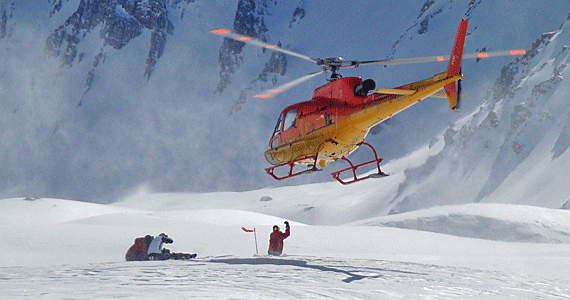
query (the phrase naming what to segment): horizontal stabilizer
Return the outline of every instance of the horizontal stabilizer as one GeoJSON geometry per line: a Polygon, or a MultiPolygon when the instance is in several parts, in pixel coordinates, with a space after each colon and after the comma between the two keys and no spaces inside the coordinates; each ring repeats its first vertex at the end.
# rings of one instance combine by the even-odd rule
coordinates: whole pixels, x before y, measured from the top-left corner
{"type": "MultiPolygon", "coordinates": [[[[417,90],[405,89],[384,88],[381,88],[376,90],[372,93],[378,94],[397,95],[411,95],[417,92],[417,90]]],[[[439,98],[443,98],[447,99],[447,94],[443,92],[439,92],[435,93],[428,97],[439,98]]],[[[464,95],[462,94],[458,96],[462,97],[464,95]]]]}
{"type": "Polygon", "coordinates": [[[409,95],[413,94],[418,91],[416,90],[404,89],[384,88],[379,88],[381,89],[374,90],[373,93],[378,94],[401,95],[409,95]]]}

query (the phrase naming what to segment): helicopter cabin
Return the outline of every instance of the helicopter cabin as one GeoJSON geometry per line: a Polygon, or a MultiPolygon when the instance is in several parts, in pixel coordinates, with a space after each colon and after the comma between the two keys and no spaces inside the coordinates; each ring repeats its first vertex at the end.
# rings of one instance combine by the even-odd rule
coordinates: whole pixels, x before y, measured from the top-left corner
{"type": "Polygon", "coordinates": [[[369,101],[367,94],[376,87],[372,79],[363,80],[359,77],[348,77],[346,78],[340,78],[316,89],[311,100],[292,105],[284,109],[280,115],[269,144],[270,149],[274,149],[287,144],[291,144],[304,138],[308,135],[318,134],[330,126],[337,123],[337,118],[340,110],[344,111],[347,106],[351,107],[363,104],[369,101]]]}
{"type": "Polygon", "coordinates": [[[336,123],[336,115],[333,102],[329,100],[324,99],[318,101],[312,100],[299,103],[289,106],[283,110],[279,117],[269,144],[270,148],[274,149],[287,144],[291,144],[304,138],[308,135],[315,133],[336,123]]]}

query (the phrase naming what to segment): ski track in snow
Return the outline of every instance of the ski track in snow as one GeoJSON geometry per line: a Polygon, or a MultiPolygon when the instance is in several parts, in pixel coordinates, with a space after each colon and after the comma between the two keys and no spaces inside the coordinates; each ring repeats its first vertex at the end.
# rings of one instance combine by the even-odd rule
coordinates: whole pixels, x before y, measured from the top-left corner
{"type": "Polygon", "coordinates": [[[248,258],[229,256],[203,258],[190,261],[128,262],[93,264],[81,266],[41,267],[22,267],[0,268],[0,289],[4,299],[22,298],[33,299],[103,299],[110,298],[141,299],[158,299],[166,297],[172,299],[192,298],[207,299],[311,299],[319,298],[338,299],[499,299],[570,299],[570,281],[562,280],[552,281],[533,276],[521,275],[495,271],[486,271],[466,268],[381,260],[324,258],[301,256],[288,256],[276,258],[262,257],[248,258]]]}

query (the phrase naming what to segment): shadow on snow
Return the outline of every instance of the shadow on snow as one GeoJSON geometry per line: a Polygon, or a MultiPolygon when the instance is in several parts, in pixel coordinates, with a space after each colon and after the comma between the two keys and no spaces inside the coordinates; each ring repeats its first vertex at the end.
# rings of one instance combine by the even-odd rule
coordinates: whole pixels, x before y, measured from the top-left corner
{"type": "Polygon", "coordinates": [[[341,281],[346,283],[350,283],[356,280],[380,278],[385,276],[380,274],[372,275],[361,275],[355,273],[364,272],[389,272],[407,274],[424,275],[426,274],[399,270],[392,270],[381,268],[361,267],[363,268],[345,266],[333,267],[315,264],[309,264],[306,260],[296,259],[273,258],[267,257],[261,257],[257,258],[239,258],[213,259],[209,260],[210,263],[221,263],[233,265],[265,265],[288,266],[303,268],[326,272],[332,272],[349,276],[341,281]],[[355,270],[347,270],[350,268],[355,270]]]}

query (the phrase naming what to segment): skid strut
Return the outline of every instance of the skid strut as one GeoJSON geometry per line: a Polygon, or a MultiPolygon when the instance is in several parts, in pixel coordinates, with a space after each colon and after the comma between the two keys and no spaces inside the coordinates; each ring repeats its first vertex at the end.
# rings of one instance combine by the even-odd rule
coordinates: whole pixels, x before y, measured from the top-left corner
{"type": "Polygon", "coordinates": [[[316,167],[317,165],[317,160],[318,154],[314,154],[316,155],[307,156],[300,158],[296,160],[278,165],[265,169],[267,173],[277,180],[281,180],[297,176],[303,174],[316,171],[321,171],[316,167]],[[309,159],[315,160],[314,161],[314,162],[310,168],[299,172],[293,173],[293,169],[297,162],[301,161],[309,159]],[[289,171],[287,175],[286,176],[278,177],[278,176],[274,174],[274,169],[278,168],[283,166],[289,166],[289,171]]]}
{"type": "Polygon", "coordinates": [[[382,176],[386,176],[388,175],[381,171],[380,166],[380,162],[384,159],[378,158],[376,150],[369,144],[363,141],[360,145],[365,145],[371,148],[374,154],[374,159],[370,161],[361,164],[355,165],[348,159],[345,156],[341,158],[346,161],[350,164],[350,167],[336,172],[331,173],[332,176],[342,184],[344,185],[352,183],[370,178],[373,178],[382,176]],[[364,177],[358,178],[355,171],[359,168],[376,162],[378,172],[364,177]],[[340,178],[340,174],[348,171],[352,171],[353,178],[349,181],[345,181],[340,178]]]}

